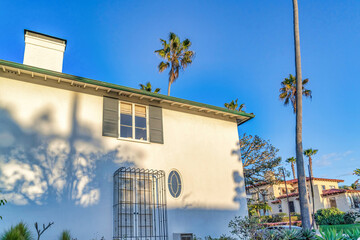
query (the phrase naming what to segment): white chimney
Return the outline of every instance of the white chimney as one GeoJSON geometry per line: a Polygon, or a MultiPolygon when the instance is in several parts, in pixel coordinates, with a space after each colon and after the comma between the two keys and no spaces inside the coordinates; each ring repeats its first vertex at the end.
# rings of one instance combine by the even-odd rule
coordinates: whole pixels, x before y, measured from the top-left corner
{"type": "Polygon", "coordinates": [[[63,60],[64,53],[66,46],[67,41],[63,39],[28,30],[24,30],[25,46],[25,50],[24,55],[23,64],[60,72],[62,72],[63,60]]]}

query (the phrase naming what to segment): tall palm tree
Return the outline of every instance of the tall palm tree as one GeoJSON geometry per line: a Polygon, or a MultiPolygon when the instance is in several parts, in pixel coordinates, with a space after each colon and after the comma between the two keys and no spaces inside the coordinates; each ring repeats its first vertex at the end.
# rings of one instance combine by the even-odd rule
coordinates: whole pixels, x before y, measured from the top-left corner
{"type": "Polygon", "coordinates": [[[314,149],[311,148],[304,150],[304,155],[308,157],[309,161],[310,172],[310,176],[313,177],[312,161],[312,158],[311,157],[316,154],[317,154],[318,150],[319,149],[314,149]]]}
{"type": "Polygon", "coordinates": [[[358,168],[354,170],[353,174],[359,176],[360,176],[360,168],[358,168]]]}
{"type": "Polygon", "coordinates": [[[174,33],[170,32],[168,41],[161,39],[160,40],[162,44],[163,48],[155,51],[160,57],[164,59],[158,66],[158,69],[160,73],[164,71],[168,68],[170,68],[169,75],[168,92],[168,96],[170,96],[170,91],[171,85],[179,76],[179,71],[184,69],[193,62],[192,61],[195,54],[193,50],[189,50],[192,44],[190,40],[186,39],[181,42],[179,37],[174,33]]]}
{"type": "MultiPolygon", "coordinates": [[[[152,86],[150,82],[147,82],[146,85],[142,84],[139,84],[141,90],[146,90],[144,91],[152,92],[152,86]]],[[[154,93],[158,93],[160,92],[160,88],[156,88],[154,91],[154,93]]]]}
{"type": "Polygon", "coordinates": [[[299,21],[298,4],[297,0],[292,0],[293,4],[293,19],[294,37],[295,53],[296,75],[296,133],[296,161],[298,181],[299,195],[301,215],[302,227],[305,229],[311,229],[310,211],[309,204],[307,196],[308,196],[306,185],[306,181],[305,168],[303,159],[302,136],[302,82],[301,61],[300,46],[299,25],[299,21]]]}
{"type": "Polygon", "coordinates": [[[296,179],[295,168],[296,158],[292,157],[290,159],[289,157],[286,161],[287,163],[291,163],[292,170],[294,179],[296,179]]]}
{"type": "MultiPolygon", "coordinates": [[[[285,78],[284,81],[281,82],[280,95],[279,94],[280,99],[284,101],[284,105],[288,105],[291,101],[293,108],[294,113],[296,113],[296,77],[291,74],[289,74],[289,78],[285,78]]],[[[306,79],[302,81],[302,94],[303,96],[312,98],[312,94],[311,90],[306,89],[305,86],[309,81],[309,79],[306,79]]]]}
{"type": "Polygon", "coordinates": [[[243,103],[242,105],[241,103],[239,107],[238,103],[238,99],[234,100],[236,101],[233,100],[229,103],[225,103],[224,105],[227,109],[232,110],[236,110],[242,112],[243,112],[243,110],[241,110],[245,108],[245,104],[243,103]]]}

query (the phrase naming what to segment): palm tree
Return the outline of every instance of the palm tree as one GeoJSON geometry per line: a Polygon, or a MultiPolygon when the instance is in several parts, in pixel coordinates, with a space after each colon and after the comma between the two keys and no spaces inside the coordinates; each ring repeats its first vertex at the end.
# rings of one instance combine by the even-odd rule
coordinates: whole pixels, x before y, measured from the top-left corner
{"type": "Polygon", "coordinates": [[[299,25],[299,21],[298,4],[297,0],[293,0],[293,20],[294,36],[295,54],[296,76],[296,115],[296,161],[298,181],[299,195],[301,215],[302,227],[305,229],[311,229],[310,217],[309,204],[307,196],[308,196],[306,185],[306,179],[304,163],[303,159],[302,136],[302,82],[301,61],[300,46],[299,25]]]}
{"type": "Polygon", "coordinates": [[[238,99],[234,100],[236,101],[233,100],[229,103],[225,103],[224,105],[227,109],[232,110],[236,110],[242,112],[243,112],[243,110],[241,110],[245,108],[245,104],[243,103],[242,105],[241,103],[239,107],[238,103],[238,99]]]}
{"type": "Polygon", "coordinates": [[[359,176],[360,176],[360,168],[358,168],[354,170],[353,174],[359,176]]]}
{"type": "Polygon", "coordinates": [[[267,211],[272,211],[272,210],[271,206],[267,205],[269,204],[265,202],[256,202],[258,203],[251,204],[247,207],[249,207],[249,211],[252,212],[256,212],[259,218],[261,216],[260,214],[260,210],[263,210],[265,215],[266,210],[267,211]]]}
{"type": "Polygon", "coordinates": [[[171,85],[179,76],[179,71],[184,69],[193,62],[192,61],[195,54],[194,51],[189,50],[192,43],[189,39],[185,39],[182,43],[179,37],[174,33],[170,32],[168,42],[166,40],[160,39],[162,44],[163,48],[155,51],[159,56],[165,60],[158,65],[158,69],[160,73],[164,71],[170,67],[169,75],[168,92],[168,96],[170,96],[170,91],[171,85]]]}
{"type": "MultiPolygon", "coordinates": [[[[150,82],[147,82],[146,85],[142,84],[139,84],[141,90],[146,90],[144,91],[152,92],[152,86],[150,82]]],[[[160,92],[160,88],[156,88],[154,91],[154,93],[158,93],[160,92]]]]}
{"type": "Polygon", "coordinates": [[[292,170],[294,179],[296,179],[295,168],[296,158],[292,157],[290,159],[289,157],[286,161],[287,163],[291,163],[292,170]]]}
{"type": "Polygon", "coordinates": [[[319,151],[316,149],[308,148],[310,149],[306,149],[304,152],[304,155],[308,157],[309,161],[310,172],[310,176],[313,177],[312,162],[312,158],[310,157],[314,155],[319,151]]]}
{"type": "Polygon", "coordinates": [[[68,230],[64,230],[61,234],[60,239],[58,240],[71,240],[71,235],[69,231],[68,230]]]}
{"type": "MultiPolygon", "coordinates": [[[[281,82],[280,95],[279,94],[280,99],[284,101],[284,105],[286,105],[286,106],[291,102],[293,109],[294,113],[296,113],[296,77],[291,74],[289,74],[289,78],[285,78],[284,81],[281,82]]],[[[309,79],[306,79],[302,81],[302,94],[303,96],[312,98],[312,91],[305,88],[305,86],[309,81],[309,79]]]]}

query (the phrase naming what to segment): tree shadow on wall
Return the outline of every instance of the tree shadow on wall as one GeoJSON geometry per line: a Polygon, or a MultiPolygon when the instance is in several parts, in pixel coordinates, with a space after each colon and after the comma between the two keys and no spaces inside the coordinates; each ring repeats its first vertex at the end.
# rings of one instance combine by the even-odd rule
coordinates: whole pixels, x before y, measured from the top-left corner
{"type": "MultiPolygon", "coordinates": [[[[233,179],[236,186],[234,190],[235,191],[235,195],[233,199],[233,201],[238,203],[239,205],[239,209],[244,208],[244,207],[247,208],[246,202],[247,204],[246,197],[245,184],[245,180],[243,176],[243,169],[241,169],[233,171],[233,179]]],[[[238,160],[241,164],[241,168],[242,166],[242,162],[241,153],[240,144],[238,141],[236,144],[237,147],[233,150],[232,150],[231,154],[237,156],[238,160]]]]}
{"type": "MultiPolygon", "coordinates": [[[[53,119],[55,110],[49,108],[43,109],[41,113],[36,116],[30,127],[23,127],[13,119],[8,109],[0,109],[0,188],[5,198],[11,203],[19,205],[35,204],[39,205],[56,202],[67,202],[84,207],[90,206],[98,203],[100,199],[100,184],[112,184],[112,173],[120,166],[132,166],[135,160],[131,155],[126,154],[121,146],[108,150],[101,140],[102,136],[95,136],[89,127],[79,124],[77,116],[78,108],[78,95],[74,94],[71,106],[71,118],[70,133],[67,137],[53,132],[56,127],[53,119]]],[[[139,151],[134,149],[127,149],[125,152],[139,151]]],[[[141,159],[142,154],[138,153],[141,159]]]]}

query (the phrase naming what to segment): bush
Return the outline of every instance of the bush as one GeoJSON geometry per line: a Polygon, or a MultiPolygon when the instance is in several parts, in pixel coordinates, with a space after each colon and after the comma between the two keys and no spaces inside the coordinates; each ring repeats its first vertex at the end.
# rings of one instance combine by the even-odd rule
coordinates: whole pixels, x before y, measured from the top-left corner
{"type": "Polygon", "coordinates": [[[326,209],[319,209],[315,214],[315,220],[318,225],[334,225],[345,224],[344,217],[345,213],[336,208],[330,208],[326,209]]]}
{"type": "Polygon", "coordinates": [[[234,218],[234,219],[230,221],[229,226],[231,234],[237,235],[240,239],[256,239],[256,235],[258,231],[264,227],[260,225],[260,222],[258,218],[252,217],[240,217],[238,216],[234,218]]]}
{"type": "Polygon", "coordinates": [[[356,220],[359,216],[359,213],[355,212],[346,212],[348,213],[344,214],[344,220],[345,224],[354,224],[356,220]]]}

